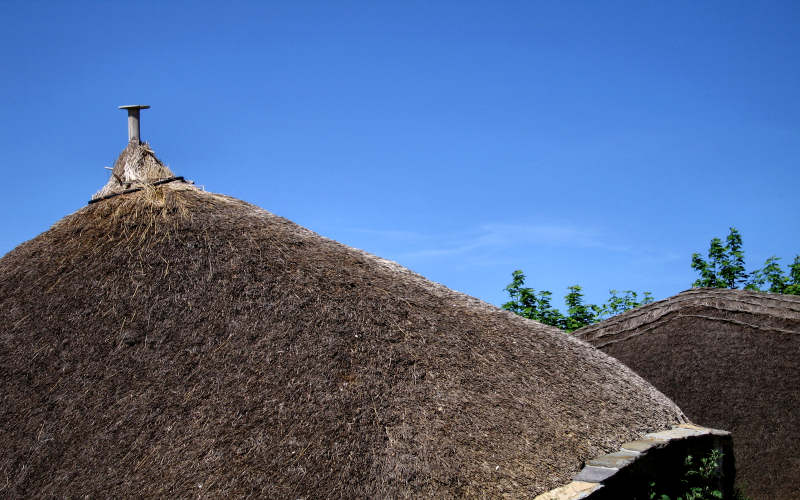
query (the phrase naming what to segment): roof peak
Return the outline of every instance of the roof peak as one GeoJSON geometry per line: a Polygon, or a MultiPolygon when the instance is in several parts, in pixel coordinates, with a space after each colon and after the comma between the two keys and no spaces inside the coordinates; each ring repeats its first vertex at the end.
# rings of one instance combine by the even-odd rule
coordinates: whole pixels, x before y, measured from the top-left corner
{"type": "Polygon", "coordinates": [[[121,153],[111,169],[111,176],[105,185],[93,196],[91,200],[97,200],[113,194],[120,194],[128,190],[154,184],[175,177],[174,173],[160,161],[147,142],[130,141],[121,153]]]}
{"type": "Polygon", "coordinates": [[[158,159],[155,153],[147,142],[142,142],[140,138],[140,109],[149,109],[150,105],[135,104],[119,106],[119,109],[125,109],[128,113],[128,127],[129,141],[112,167],[104,167],[112,171],[110,177],[105,185],[91,197],[89,204],[109,197],[138,190],[148,186],[158,185],[177,180],[184,181],[183,177],[176,177],[174,173],[158,159]]]}

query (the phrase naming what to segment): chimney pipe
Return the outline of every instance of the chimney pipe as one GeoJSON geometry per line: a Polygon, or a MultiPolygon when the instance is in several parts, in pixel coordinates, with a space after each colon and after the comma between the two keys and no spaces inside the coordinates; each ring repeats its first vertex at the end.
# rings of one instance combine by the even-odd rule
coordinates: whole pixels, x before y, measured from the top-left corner
{"type": "Polygon", "coordinates": [[[128,134],[129,142],[135,141],[140,144],[140,109],[149,109],[150,105],[127,105],[123,106],[119,106],[119,109],[126,109],[128,113],[128,134]]]}

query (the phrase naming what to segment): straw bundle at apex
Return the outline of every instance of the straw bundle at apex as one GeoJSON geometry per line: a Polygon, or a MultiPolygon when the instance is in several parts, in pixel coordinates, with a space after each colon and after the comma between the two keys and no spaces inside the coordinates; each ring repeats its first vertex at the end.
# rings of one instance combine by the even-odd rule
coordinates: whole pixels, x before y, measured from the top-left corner
{"type": "Polygon", "coordinates": [[[577,336],[622,361],[674,400],[693,421],[732,431],[736,451],[737,481],[753,499],[795,499],[800,491],[800,337],[800,297],[739,290],[693,289],[576,331],[577,336]]]}
{"type": "Polygon", "coordinates": [[[535,495],[568,482],[586,459],[617,449],[622,443],[686,420],[672,402],[616,360],[555,329],[519,317],[429,281],[396,264],[337,243],[245,202],[206,192],[179,181],[152,187],[153,180],[174,176],[145,145],[133,144],[122,153],[108,186],[97,197],[145,187],[86,206],[0,259],[0,379],[3,388],[0,409],[0,491],[11,496],[41,496],[252,495],[269,498],[535,495]]]}

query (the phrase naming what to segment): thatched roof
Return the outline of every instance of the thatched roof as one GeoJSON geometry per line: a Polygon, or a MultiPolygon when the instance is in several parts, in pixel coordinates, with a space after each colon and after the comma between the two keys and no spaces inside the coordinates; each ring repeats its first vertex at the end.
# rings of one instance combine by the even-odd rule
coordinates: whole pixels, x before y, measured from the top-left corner
{"type": "Polygon", "coordinates": [[[121,153],[111,170],[111,174],[107,182],[91,199],[95,200],[115,194],[119,194],[132,189],[147,188],[154,183],[173,177],[172,171],[161,162],[147,143],[141,143],[132,140],[121,153]]]}
{"type": "Polygon", "coordinates": [[[700,424],[732,431],[736,451],[737,479],[748,494],[757,499],[794,499],[800,491],[800,376],[800,297],[738,290],[693,289],[579,330],[575,334],[625,363],[675,401],[691,419],[700,424]]]}
{"type": "Polygon", "coordinates": [[[558,330],[519,317],[429,281],[396,264],[329,240],[250,204],[175,182],[89,204],[0,259],[0,384],[0,493],[15,496],[186,496],[196,493],[277,498],[534,495],[568,482],[585,460],[619,448],[620,444],[686,420],[672,402],[616,360],[558,330]]]}

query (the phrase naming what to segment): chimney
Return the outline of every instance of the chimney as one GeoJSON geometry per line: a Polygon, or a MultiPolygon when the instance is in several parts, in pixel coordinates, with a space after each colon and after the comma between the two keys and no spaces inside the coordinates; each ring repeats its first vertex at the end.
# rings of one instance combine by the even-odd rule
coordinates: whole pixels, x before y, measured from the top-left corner
{"type": "Polygon", "coordinates": [[[140,109],[149,109],[150,105],[125,105],[123,106],[119,106],[119,109],[126,109],[128,113],[128,134],[129,142],[136,141],[136,143],[140,143],[140,109]]]}

